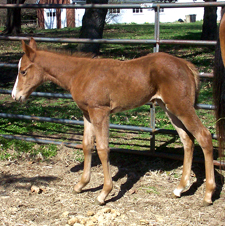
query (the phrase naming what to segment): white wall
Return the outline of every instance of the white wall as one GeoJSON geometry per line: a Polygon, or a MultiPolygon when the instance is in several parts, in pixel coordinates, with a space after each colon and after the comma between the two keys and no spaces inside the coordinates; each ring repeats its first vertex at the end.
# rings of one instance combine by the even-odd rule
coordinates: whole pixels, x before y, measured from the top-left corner
{"type": "Polygon", "coordinates": [[[108,12],[107,17],[107,21],[109,24],[122,23],[131,23],[133,22],[138,24],[149,23],[154,23],[155,14],[153,9],[142,9],[143,12],[137,13],[133,13],[133,9],[120,9],[120,13],[118,14],[111,14],[111,16],[108,12]]]}
{"type": "Polygon", "coordinates": [[[85,9],[75,9],[75,27],[79,27],[82,26],[82,19],[85,12],[85,9]]]}
{"type": "MultiPolygon", "coordinates": [[[[139,24],[148,23],[154,23],[155,21],[155,13],[153,9],[143,9],[143,13],[133,13],[133,9],[120,9],[120,13],[118,14],[109,14],[108,12],[106,19],[107,23],[111,24],[122,23],[128,23],[126,24],[133,23],[139,24]]],[[[198,21],[203,20],[204,12],[204,8],[202,7],[191,7],[189,8],[164,8],[164,12],[160,12],[160,22],[164,23],[165,22],[174,22],[179,20],[177,19],[182,19],[184,22],[186,19],[186,15],[190,15],[195,14],[196,16],[196,21],[198,21]]],[[[82,18],[84,14],[85,10],[83,9],[76,9],[75,12],[75,26],[78,27],[82,25],[82,18]]],[[[178,0],[179,3],[193,3],[193,0],[178,0]]],[[[217,19],[219,22],[220,18],[220,15],[221,7],[218,7],[217,14],[218,15],[217,19]]],[[[194,2],[205,2],[202,0],[198,0],[194,2]]],[[[216,0],[219,1],[223,1],[221,0],[216,0]]]]}
{"type": "Polygon", "coordinates": [[[61,28],[63,28],[67,27],[67,23],[66,10],[67,9],[63,8],[61,10],[61,28]]]}

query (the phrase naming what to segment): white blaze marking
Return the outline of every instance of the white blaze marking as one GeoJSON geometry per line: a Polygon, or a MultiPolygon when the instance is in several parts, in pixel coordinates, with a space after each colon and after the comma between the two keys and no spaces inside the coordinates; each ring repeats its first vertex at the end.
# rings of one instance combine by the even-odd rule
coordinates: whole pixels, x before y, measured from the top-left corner
{"type": "Polygon", "coordinates": [[[22,57],[19,61],[18,66],[18,73],[15,84],[14,85],[12,92],[12,98],[15,99],[17,90],[18,81],[19,73],[21,65],[21,63],[22,57]]]}

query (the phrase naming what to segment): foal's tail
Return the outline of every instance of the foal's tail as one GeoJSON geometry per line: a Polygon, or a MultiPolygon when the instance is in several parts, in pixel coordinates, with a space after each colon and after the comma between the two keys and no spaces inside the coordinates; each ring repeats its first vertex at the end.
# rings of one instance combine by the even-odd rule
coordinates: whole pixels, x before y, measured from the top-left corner
{"type": "MultiPolygon", "coordinates": [[[[222,58],[220,44],[220,42],[224,42],[225,40],[221,40],[218,38],[216,47],[215,52],[214,72],[213,89],[213,94],[215,109],[216,123],[217,137],[218,137],[220,156],[222,153],[223,148],[224,150],[225,144],[225,71],[224,64],[222,58]]],[[[225,9],[223,9],[221,17],[222,18],[224,14],[225,10],[225,9]]],[[[225,50],[221,50],[223,55],[225,54],[224,52],[225,50]]],[[[225,39],[225,37],[222,38],[225,39]]]]}
{"type": "Polygon", "coordinates": [[[196,106],[197,102],[199,91],[199,72],[197,68],[191,63],[187,61],[187,65],[193,76],[195,81],[195,104],[196,106]]]}

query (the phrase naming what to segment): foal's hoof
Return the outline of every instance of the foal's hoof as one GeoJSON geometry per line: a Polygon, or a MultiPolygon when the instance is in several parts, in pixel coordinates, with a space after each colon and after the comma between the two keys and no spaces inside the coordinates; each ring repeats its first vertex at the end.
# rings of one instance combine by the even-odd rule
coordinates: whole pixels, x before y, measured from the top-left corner
{"type": "Polygon", "coordinates": [[[182,196],[175,195],[173,192],[172,197],[172,198],[177,199],[181,197],[182,196]]]}
{"type": "Polygon", "coordinates": [[[82,192],[78,192],[74,190],[73,191],[72,193],[75,195],[80,193],[82,192]]]}
{"type": "Polygon", "coordinates": [[[103,202],[100,202],[96,197],[95,202],[95,204],[101,206],[105,205],[107,203],[103,202]]]}
{"type": "Polygon", "coordinates": [[[82,189],[75,189],[74,187],[73,192],[73,194],[78,194],[82,192],[82,189]]]}
{"type": "Polygon", "coordinates": [[[178,189],[176,188],[173,192],[174,199],[175,198],[180,198],[181,196],[182,190],[184,189],[178,189]]]}
{"type": "Polygon", "coordinates": [[[204,200],[203,203],[203,207],[205,207],[209,206],[213,204],[212,202],[208,202],[204,200]]]}
{"type": "Polygon", "coordinates": [[[175,189],[172,194],[172,197],[175,198],[180,198],[181,196],[181,191],[177,189],[175,189]]]}

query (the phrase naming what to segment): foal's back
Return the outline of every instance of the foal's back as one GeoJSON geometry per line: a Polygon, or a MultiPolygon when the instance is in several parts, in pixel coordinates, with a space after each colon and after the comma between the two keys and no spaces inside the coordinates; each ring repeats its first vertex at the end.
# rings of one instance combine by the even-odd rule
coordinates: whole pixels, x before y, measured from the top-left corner
{"type": "Polygon", "coordinates": [[[117,112],[137,107],[142,105],[155,98],[166,99],[171,92],[171,89],[175,91],[179,89],[179,95],[184,95],[189,94],[194,103],[196,90],[195,77],[193,71],[197,71],[192,64],[184,60],[165,53],[154,53],[143,57],[126,61],[121,61],[109,59],[86,59],[82,61],[84,68],[78,72],[76,70],[76,75],[73,82],[76,89],[72,93],[73,96],[78,105],[94,107],[103,106],[108,106],[111,112],[117,112]]]}

